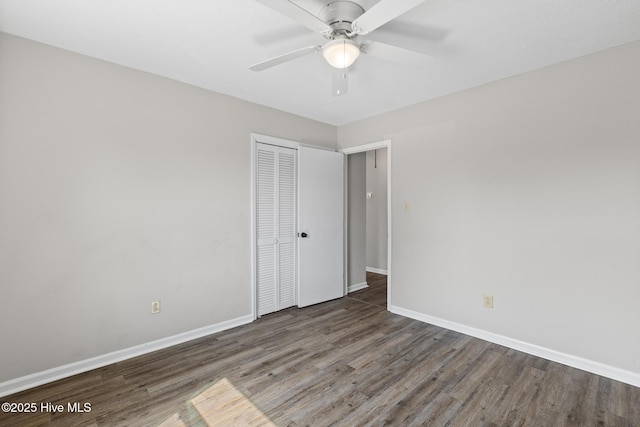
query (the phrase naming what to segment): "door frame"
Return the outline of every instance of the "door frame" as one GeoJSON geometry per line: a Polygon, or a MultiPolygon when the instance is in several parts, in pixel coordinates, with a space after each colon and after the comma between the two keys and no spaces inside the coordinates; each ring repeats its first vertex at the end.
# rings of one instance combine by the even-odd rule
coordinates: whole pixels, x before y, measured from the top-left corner
{"type": "MultiPolygon", "coordinates": [[[[392,195],[391,174],[392,160],[391,139],[387,139],[379,141],[340,149],[343,154],[347,155],[370,151],[382,148],[387,148],[387,310],[390,311],[392,304],[392,222],[392,195]]],[[[347,295],[349,273],[348,252],[348,230],[345,229],[345,245],[344,251],[345,255],[345,275],[344,279],[345,285],[345,295],[347,295]]],[[[345,175],[345,202],[345,228],[348,228],[348,221],[346,221],[348,217],[348,175],[346,170],[345,175]]],[[[345,161],[345,168],[348,168],[348,161],[345,161]]]]}
{"type": "Polygon", "coordinates": [[[306,144],[291,140],[251,132],[250,137],[251,165],[250,180],[250,212],[251,222],[250,226],[251,250],[251,292],[250,298],[252,320],[257,320],[257,282],[256,278],[257,272],[256,258],[257,254],[256,229],[256,197],[257,193],[256,188],[256,164],[257,156],[256,151],[257,147],[257,143],[262,143],[282,147],[295,149],[296,150],[301,147],[307,147],[317,149],[339,152],[337,149],[306,144]]]}

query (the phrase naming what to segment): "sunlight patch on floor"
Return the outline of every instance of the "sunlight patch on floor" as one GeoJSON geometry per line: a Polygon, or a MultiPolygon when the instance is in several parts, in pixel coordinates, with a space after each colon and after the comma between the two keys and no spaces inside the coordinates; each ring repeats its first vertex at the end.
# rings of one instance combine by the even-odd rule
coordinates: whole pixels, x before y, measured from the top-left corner
{"type": "Polygon", "coordinates": [[[226,378],[224,378],[191,400],[192,404],[209,427],[218,426],[271,426],[275,427],[276,425],[226,378]]]}

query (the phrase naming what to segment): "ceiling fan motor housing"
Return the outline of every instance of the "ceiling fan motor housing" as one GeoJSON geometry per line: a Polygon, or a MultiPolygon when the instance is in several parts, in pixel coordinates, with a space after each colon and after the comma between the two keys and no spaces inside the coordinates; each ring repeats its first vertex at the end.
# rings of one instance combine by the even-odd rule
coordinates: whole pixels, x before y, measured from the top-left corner
{"type": "Polygon", "coordinates": [[[352,32],[351,23],[361,16],[365,11],[360,5],[351,1],[337,1],[330,3],[321,10],[319,14],[319,18],[332,27],[333,31],[330,38],[334,38],[337,35],[344,35],[352,32]]]}

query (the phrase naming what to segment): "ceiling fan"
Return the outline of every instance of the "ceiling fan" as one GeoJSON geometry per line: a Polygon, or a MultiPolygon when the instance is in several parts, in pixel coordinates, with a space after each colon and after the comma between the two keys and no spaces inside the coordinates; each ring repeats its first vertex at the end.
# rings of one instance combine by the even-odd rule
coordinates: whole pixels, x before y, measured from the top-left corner
{"type": "Polygon", "coordinates": [[[320,51],[328,63],[334,68],[333,91],[334,97],[347,93],[347,80],[349,67],[356,61],[361,53],[382,59],[413,66],[423,65],[433,58],[429,55],[368,39],[358,43],[356,37],[368,34],[404,13],[414,8],[427,0],[381,0],[366,11],[356,2],[340,0],[330,1],[320,12],[318,17],[314,15],[290,0],[256,0],[260,3],[294,20],[315,32],[324,36],[328,41],[321,45],[312,45],[280,55],[252,65],[250,70],[259,71],[320,51]]]}

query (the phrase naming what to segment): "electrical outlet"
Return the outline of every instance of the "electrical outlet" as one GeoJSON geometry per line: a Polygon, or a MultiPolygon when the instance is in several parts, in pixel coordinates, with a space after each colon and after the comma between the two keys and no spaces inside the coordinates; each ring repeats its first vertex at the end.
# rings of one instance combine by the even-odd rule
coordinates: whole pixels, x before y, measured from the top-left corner
{"type": "Polygon", "coordinates": [[[493,308],[493,295],[489,294],[484,294],[483,297],[483,307],[488,308],[493,308]]]}
{"type": "Polygon", "coordinates": [[[160,300],[156,300],[151,302],[151,313],[154,314],[160,313],[160,300]]]}

